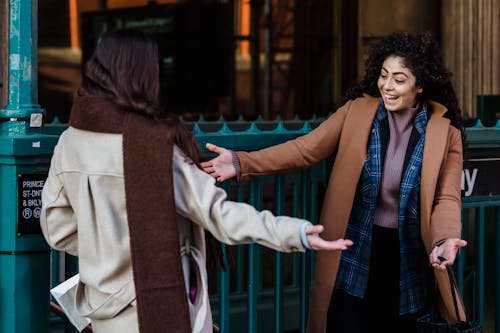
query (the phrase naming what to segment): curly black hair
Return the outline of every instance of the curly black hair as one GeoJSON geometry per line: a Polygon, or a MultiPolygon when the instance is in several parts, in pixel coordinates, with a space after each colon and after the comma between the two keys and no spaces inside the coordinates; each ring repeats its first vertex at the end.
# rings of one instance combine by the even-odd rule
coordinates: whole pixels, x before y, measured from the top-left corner
{"type": "Polygon", "coordinates": [[[416,85],[423,87],[423,92],[418,95],[421,100],[433,100],[445,106],[449,110],[444,116],[451,120],[451,125],[461,130],[462,134],[462,140],[465,141],[465,133],[462,124],[461,112],[456,94],[451,81],[452,74],[444,67],[441,49],[431,32],[426,32],[419,34],[410,34],[406,32],[395,32],[384,38],[371,48],[368,58],[365,63],[365,76],[357,85],[348,90],[342,100],[341,105],[366,93],[372,96],[381,96],[377,84],[383,63],[387,57],[394,55],[403,58],[405,66],[416,76],[416,85]]]}

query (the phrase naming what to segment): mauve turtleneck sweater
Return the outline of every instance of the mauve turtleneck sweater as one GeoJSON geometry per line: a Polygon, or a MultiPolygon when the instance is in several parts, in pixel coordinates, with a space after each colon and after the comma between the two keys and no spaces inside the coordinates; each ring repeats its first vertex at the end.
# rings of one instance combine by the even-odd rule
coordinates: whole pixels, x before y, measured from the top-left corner
{"type": "Polygon", "coordinates": [[[375,214],[374,224],[380,226],[388,228],[398,228],[398,213],[400,185],[403,166],[409,139],[413,126],[413,120],[418,108],[410,108],[398,111],[387,111],[390,136],[385,157],[381,186],[375,214]]]}

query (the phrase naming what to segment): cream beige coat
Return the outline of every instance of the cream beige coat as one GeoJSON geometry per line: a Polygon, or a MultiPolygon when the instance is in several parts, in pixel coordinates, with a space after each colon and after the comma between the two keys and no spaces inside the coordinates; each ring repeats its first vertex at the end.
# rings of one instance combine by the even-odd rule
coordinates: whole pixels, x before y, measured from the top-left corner
{"type": "MultiPolygon", "coordinates": [[[[252,153],[238,152],[241,164],[241,179],[246,180],[255,176],[295,171],[309,167],[330,156],[336,152],[335,162],[326,192],[319,224],[326,226],[322,237],[333,240],[344,237],[357,185],[366,157],[366,148],[372,123],[381,99],[366,96],[347,103],[310,133],[289,142],[252,153]]],[[[440,104],[430,101],[431,114],[427,126],[421,176],[420,198],[421,204],[421,236],[429,254],[437,241],[447,238],[461,238],[461,192],[462,146],[460,131],[450,125],[449,119],[443,117],[447,110],[440,104]]],[[[326,329],[326,318],[341,255],[341,251],[319,251],[316,257],[315,276],[309,313],[308,332],[323,333],[326,329]]],[[[446,271],[436,271],[436,276],[445,306],[442,309],[443,314],[452,320],[456,318],[446,271]]],[[[465,316],[461,308],[461,318],[465,316]]]]}
{"type": "MultiPolygon", "coordinates": [[[[52,248],[78,256],[79,262],[80,283],[77,289],[76,305],[80,313],[91,318],[94,333],[138,333],[137,316],[135,308],[135,290],[133,280],[124,187],[122,149],[122,134],[111,134],[87,132],[70,127],[61,135],[53,155],[48,177],[42,193],[42,211],[40,221],[44,237],[52,248]]],[[[175,202],[177,211],[177,222],[181,244],[186,244],[186,238],[190,238],[190,244],[199,250],[200,268],[206,275],[204,228],[221,241],[228,244],[237,244],[255,242],[273,249],[287,252],[296,251],[305,251],[300,238],[300,230],[305,220],[283,216],[277,217],[267,211],[260,212],[247,204],[228,201],[224,190],[216,186],[213,178],[194,165],[188,162],[179,148],[175,147],[173,157],[175,202]]],[[[209,304],[205,302],[197,311],[203,311],[204,315],[196,326],[192,319],[193,332],[212,332],[212,321],[209,304]]],[[[204,293],[204,299],[208,301],[208,293],[204,293]]],[[[168,275],[168,266],[164,271],[168,275]]]]}

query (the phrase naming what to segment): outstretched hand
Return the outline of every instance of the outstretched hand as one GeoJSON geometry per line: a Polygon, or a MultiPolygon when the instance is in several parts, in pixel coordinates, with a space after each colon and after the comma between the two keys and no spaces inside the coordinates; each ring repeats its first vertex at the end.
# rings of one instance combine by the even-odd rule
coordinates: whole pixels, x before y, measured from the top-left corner
{"type": "Polygon", "coordinates": [[[305,230],[309,244],[313,249],[318,250],[346,250],[354,243],[350,240],[346,239],[339,239],[332,241],[328,241],[320,237],[319,235],[324,229],[323,225],[308,225],[305,230]]]}
{"type": "Polygon", "coordinates": [[[228,179],[232,178],[236,176],[236,170],[233,164],[232,159],[232,155],[230,150],[220,147],[210,143],[206,143],[206,148],[210,151],[218,154],[218,156],[208,161],[202,162],[201,166],[203,170],[214,178],[219,182],[222,182],[228,179]]]}
{"type": "Polygon", "coordinates": [[[438,269],[442,270],[446,270],[446,266],[452,266],[455,260],[459,249],[467,245],[467,241],[457,238],[450,238],[445,241],[440,245],[434,247],[429,257],[432,267],[438,269]]]}

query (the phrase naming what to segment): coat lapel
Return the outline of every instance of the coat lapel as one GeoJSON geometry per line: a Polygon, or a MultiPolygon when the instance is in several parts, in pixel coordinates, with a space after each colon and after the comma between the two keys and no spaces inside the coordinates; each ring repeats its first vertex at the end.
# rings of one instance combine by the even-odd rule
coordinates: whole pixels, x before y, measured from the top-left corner
{"type": "Polygon", "coordinates": [[[428,253],[431,249],[430,224],[430,218],[436,186],[441,165],[447,144],[450,120],[442,116],[447,110],[441,105],[431,101],[430,106],[432,113],[428,121],[425,138],[422,166],[420,199],[421,203],[421,235],[428,253]]]}
{"type": "Polygon", "coordinates": [[[345,231],[352,206],[358,181],[367,155],[367,146],[370,132],[380,99],[369,96],[354,101],[342,127],[342,132],[338,150],[324,203],[322,216],[331,216],[330,211],[335,213],[336,219],[330,219],[322,221],[325,226],[325,236],[337,238],[344,236],[345,231]]]}
{"type": "MultiPolygon", "coordinates": [[[[323,205],[320,223],[326,227],[322,236],[326,239],[344,238],[358,182],[366,157],[368,140],[373,120],[380,102],[380,98],[365,96],[354,101],[350,107],[349,113],[346,117],[342,126],[342,133],[336,158],[323,205]]],[[[316,322],[315,314],[322,313],[328,308],[335,278],[339,265],[341,251],[318,251],[316,255],[315,282],[312,290],[311,315],[310,322],[316,322]]],[[[315,329],[313,324],[307,329],[311,332],[322,331],[322,328],[315,329]]],[[[319,320],[318,325],[322,326],[324,322],[319,320]]]]}

